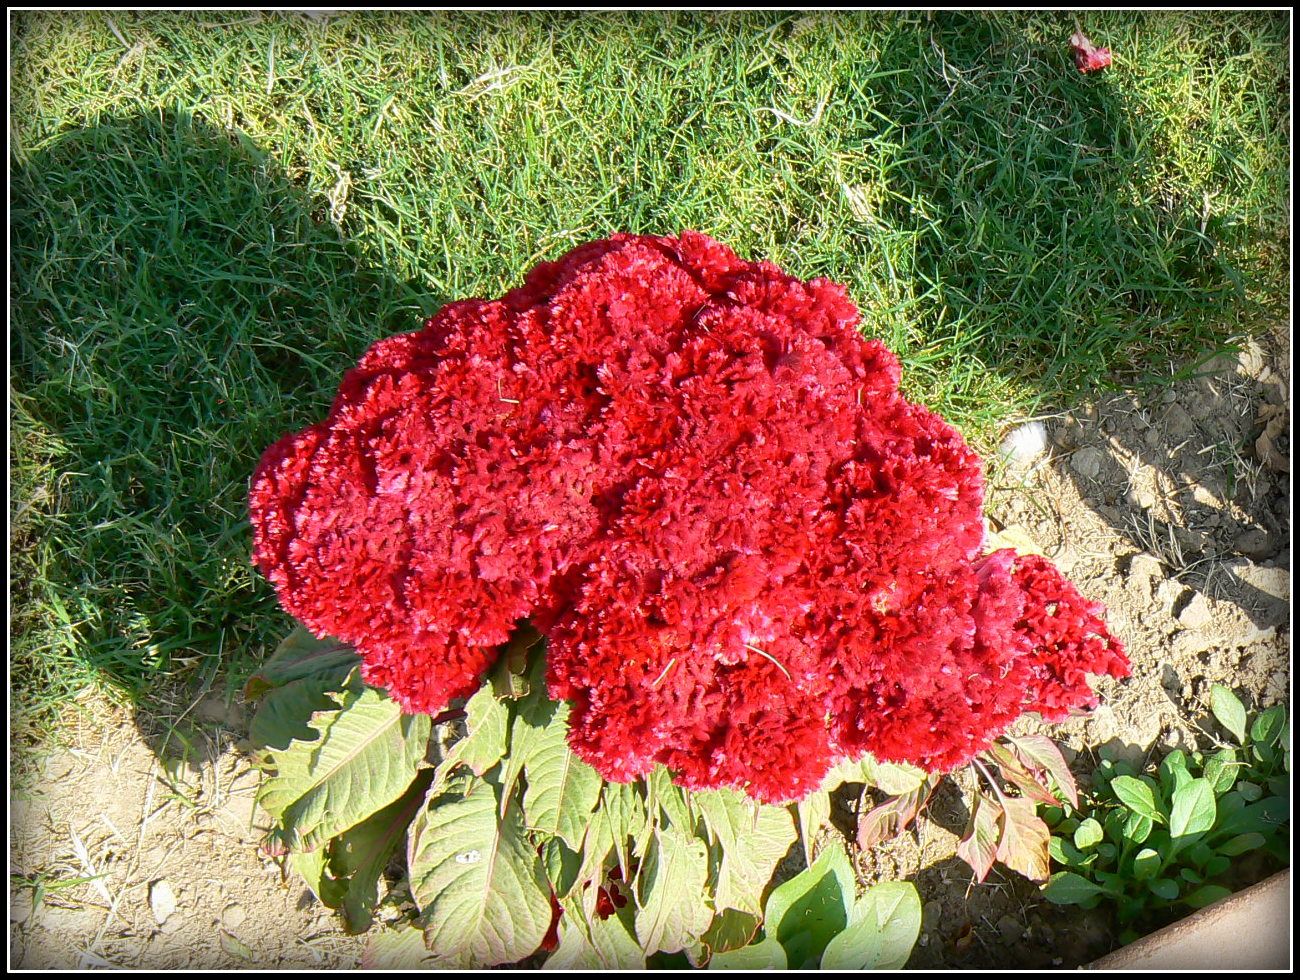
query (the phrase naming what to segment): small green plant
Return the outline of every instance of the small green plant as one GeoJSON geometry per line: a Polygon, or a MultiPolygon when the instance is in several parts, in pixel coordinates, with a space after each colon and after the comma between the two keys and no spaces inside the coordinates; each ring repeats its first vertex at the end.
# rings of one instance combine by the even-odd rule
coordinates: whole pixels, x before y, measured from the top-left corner
{"type": "Polygon", "coordinates": [[[1127,762],[1104,757],[1079,808],[1047,808],[1043,815],[1054,832],[1049,845],[1052,859],[1063,867],[1044,885],[1044,896],[1056,903],[1091,908],[1113,902],[1121,928],[1120,941],[1128,944],[1178,907],[1202,908],[1232,893],[1227,878],[1240,857],[1262,850],[1284,864],[1290,862],[1286,828],[1289,818],[1289,720],[1284,706],[1271,707],[1249,719],[1241,701],[1226,687],[1215,684],[1210,693],[1211,714],[1230,737],[1213,753],[1171,751],[1154,771],[1141,771],[1127,762]]]}

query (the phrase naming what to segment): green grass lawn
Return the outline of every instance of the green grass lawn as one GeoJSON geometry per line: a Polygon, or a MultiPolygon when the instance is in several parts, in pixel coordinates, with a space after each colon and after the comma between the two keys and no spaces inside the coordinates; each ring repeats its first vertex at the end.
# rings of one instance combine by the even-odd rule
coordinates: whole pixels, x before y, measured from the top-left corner
{"type": "Polygon", "coordinates": [[[40,737],[62,704],[89,683],[142,699],[159,678],[236,684],[289,623],[249,561],[246,483],[264,447],[323,416],[345,369],[378,337],[411,329],[448,299],[500,294],[536,262],[617,230],[665,234],[692,227],[803,277],[828,276],[845,284],[862,309],[864,328],[903,356],[908,394],[943,413],[985,449],[1001,424],[1095,383],[1156,380],[1190,357],[1223,345],[1287,299],[1290,86],[1288,13],[1091,13],[1077,14],[345,15],[317,21],[298,14],[26,13],[12,14],[11,185],[11,636],[16,726],[40,737]],[[1073,65],[1067,38],[1081,27],[1115,54],[1112,68],[1084,77],[1073,65]]]}

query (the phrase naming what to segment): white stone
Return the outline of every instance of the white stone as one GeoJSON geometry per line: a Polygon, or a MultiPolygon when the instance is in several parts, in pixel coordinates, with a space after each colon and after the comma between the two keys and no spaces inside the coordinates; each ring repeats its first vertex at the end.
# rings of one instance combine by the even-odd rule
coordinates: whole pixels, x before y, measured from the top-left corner
{"type": "Polygon", "coordinates": [[[177,902],[173,891],[168,883],[164,880],[158,880],[151,884],[149,890],[149,902],[155,920],[159,926],[163,925],[167,920],[177,909],[177,902]]]}

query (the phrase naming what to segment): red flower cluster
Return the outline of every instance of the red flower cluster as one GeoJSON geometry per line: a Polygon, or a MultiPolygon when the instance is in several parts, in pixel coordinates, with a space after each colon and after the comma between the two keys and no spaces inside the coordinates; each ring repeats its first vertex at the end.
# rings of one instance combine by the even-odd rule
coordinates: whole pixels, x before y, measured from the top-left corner
{"type": "Polygon", "coordinates": [[[607,778],[629,781],[662,762],[688,787],[740,786],[762,801],[789,801],[816,787],[835,760],[864,753],[938,769],[966,762],[1026,710],[1055,717],[1092,700],[1085,673],[1126,675],[1129,664],[1094,607],[1044,561],[1003,551],[982,558],[982,470],[978,458],[944,420],[900,396],[898,359],[856,332],[857,312],[842,287],[826,280],[799,281],[769,263],[750,263],[700,233],[676,238],[616,235],[539,266],[502,299],[453,302],[414,333],[377,342],[346,376],[327,420],[275,444],[262,459],[250,490],[256,562],[276,587],[284,607],[313,630],[356,645],[367,682],[387,688],[407,711],[434,713],[473,691],[517,621],[527,617],[548,636],[548,691],[571,702],[571,746],[607,778]]]}

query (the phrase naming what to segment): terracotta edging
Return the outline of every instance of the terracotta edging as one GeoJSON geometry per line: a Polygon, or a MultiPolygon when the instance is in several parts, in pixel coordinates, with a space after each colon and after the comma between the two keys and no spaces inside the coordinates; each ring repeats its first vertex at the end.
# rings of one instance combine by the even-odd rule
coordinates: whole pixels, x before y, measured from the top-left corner
{"type": "Polygon", "coordinates": [[[1232,895],[1185,918],[1086,965],[1085,969],[1107,970],[1130,969],[1193,970],[1290,969],[1290,872],[1287,868],[1264,881],[1232,895]]]}

